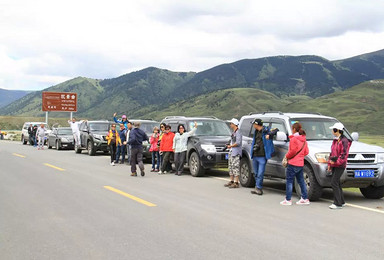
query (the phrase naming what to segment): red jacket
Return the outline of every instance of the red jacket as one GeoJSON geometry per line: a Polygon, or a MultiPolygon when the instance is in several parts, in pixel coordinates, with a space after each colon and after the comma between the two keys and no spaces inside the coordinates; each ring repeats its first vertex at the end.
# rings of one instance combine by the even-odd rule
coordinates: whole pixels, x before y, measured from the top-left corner
{"type": "Polygon", "coordinates": [[[308,145],[306,142],[306,136],[304,135],[292,135],[288,137],[290,138],[289,149],[286,155],[286,157],[289,161],[288,160],[288,164],[295,166],[302,167],[304,166],[304,158],[309,152],[308,145]],[[304,147],[303,148],[304,141],[305,143],[304,147]],[[301,151],[299,150],[303,147],[301,151]]]}
{"type": "Polygon", "coordinates": [[[173,152],[173,141],[175,134],[172,132],[168,132],[170,133],[164,133],[162,136],[160,143],[160,151],[165,152],[173,152]]]}
{"type": "Polygon", "coordinates": [[[334,139],[331,147],[331,151],[328,163],[329,166],[334,167],[346,168],[349,151],[352,141],[351,141],[344,136],[339,139],[334,139]],[[337,157],[335,163],[333,164],[330,163],[333,158],[333,157],[337,157]]]}
{"type": "Polygon", "coordinates": [[[155,134],[152,134],[150,138],[150,143],[151,145],[149,151],[151,152],[155,151],[159,151],[159,149],[157,145],[159,138],[159,133],[158,135],[157,133],[155,138],[154,136],[155,134]]]}

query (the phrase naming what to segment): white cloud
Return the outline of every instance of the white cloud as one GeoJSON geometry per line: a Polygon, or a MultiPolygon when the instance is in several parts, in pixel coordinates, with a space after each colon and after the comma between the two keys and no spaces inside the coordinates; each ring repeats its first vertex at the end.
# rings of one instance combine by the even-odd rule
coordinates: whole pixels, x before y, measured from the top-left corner
{"type": "Polygon", "coordinates": [[[15,89],[42,89],[77,76],[97,78],[109,78],[150,66],[154,66],[177,71],[200,71],[224,63],[232,62],[240,59],[279,55],[295,55],[310,54],[319,55],[331,60],[344,58],[381,49],[384,38],[384,2],[380,0],[366,1],[348,0],[336,1],[332,0],[260,1],[246,0],[242,1],[222,0],[199,1],[159,0],[117,0],[113,1],[89,0],[76,1],[24,0],[3,0],[0,4],[0,88],[15,89]]]}

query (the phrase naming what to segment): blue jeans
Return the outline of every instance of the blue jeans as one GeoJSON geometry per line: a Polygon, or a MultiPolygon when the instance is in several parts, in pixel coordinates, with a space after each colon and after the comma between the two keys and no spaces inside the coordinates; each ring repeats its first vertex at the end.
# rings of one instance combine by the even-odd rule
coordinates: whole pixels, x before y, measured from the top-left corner
{"type": "Polygon", "coordinates": [[[126,145],[118,145],[117,148],[116,156],[115,161],[118,162],[119,162],[120,155],[120,153],[122,157],[121,162],[124,163],[125,159],[126,149],[126,145]]]}
{"type": "Polygon", "coordinates": [[[256,188],[261,189],[263,188],[263,181],[266,163],[267,161],[265,157],[253,157],[253,165],[254,173],[256,184],[256,188]]]}
{"type": "Polygon", "coordinates": [[[158,170],[159,170],[160,164],[160,156],[159,151],[154,151],[150,154],[152,154],[152,169],[157,169],[158,170]],[[156,158],[157,160],[157,165],[156,162],[156,158]],[[156,168],[155,168],[155,164],[156,164],[156,168]]]}
{"type": "Polygon", "coordinates": [[[293,187],[293,184],[295,177],[300,187],[302,195],[301,197],[306,200],[308,197],[306,183],[305,185],[303,174],[303,167],[290,165],[288,163],[288,166],[286,170],[286,200],[291,200],[293,187]]]}

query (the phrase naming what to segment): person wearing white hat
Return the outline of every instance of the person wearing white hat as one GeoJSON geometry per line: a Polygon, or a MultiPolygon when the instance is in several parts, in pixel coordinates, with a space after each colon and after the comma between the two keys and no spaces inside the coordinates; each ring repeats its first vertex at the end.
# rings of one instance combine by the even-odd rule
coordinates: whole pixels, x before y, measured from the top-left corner
{"type": "Polygon", "coordinates": [[[230,178],[230,181],[226,184],[223,186],[230,188],[239,188],[240,163],[241,156],[242,152],[242,135],[239,130],[238,126],[240,122],[236,119],[234,118],[230,120],[230,126],[233,131],[231,138],[230,144],[227,144],[227,148],[230,149],[228,159],[228,166],[230,178]]]}
{"type": "Polygon", "coordinates": [[[328,172],[332,172],[331,186],[333,190],[334,198],[334,203],[328,207],[331,209],[341,209],[345,204],[343,193],[341,185],[340,179],[344,172],[346,167],[349,151],[350,145],[353,142],[343,135],[344,129],[344,125],[338,121],[337,123],[330,127],[335,138],[333,141],[331,148],[331,151],[328,162],[328,172]]]}

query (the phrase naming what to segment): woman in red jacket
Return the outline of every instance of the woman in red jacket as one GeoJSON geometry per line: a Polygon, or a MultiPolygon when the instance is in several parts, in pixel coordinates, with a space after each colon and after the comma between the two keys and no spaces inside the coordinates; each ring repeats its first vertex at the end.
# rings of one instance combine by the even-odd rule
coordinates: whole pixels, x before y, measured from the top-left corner
{"type": "Polygon", "coordinates": [[[170,125],[166,125],[164,134],[162,136],[160,144],[160,150],[162,153],[162,159],[161,170],[158,174],[167,173],[166,170],[167,165],[170,161],[171,154],[173,153],[173,140],[175,135],[172,131],[171,133],[171,127],[170,125]]]}
{"type": "Polygon", "coordinates": [[[288,160],[288,166],[286,170],[286,197],[284,201],[280,202],[281,205],[293,205],[291,200],[292,194],[293,184],[295,177],[300,187],[302,195],[300,200],[295,203],[301,205],[309,205],[310,203],[308,197],[307,190],[303,175],[304,158],[309,152],[309,151],[306,139],[306,134],[302,127],[301,123],[296,123],[292,125],[292,131],[293,135],[289,136],[290,140],[289,147],[286,157],[288,160]]]}
{"type": "Polygon", "coordinates": [[[346,168],[349,151],[350,146],[352,141],[348,139],[343,135],[344,127],[342,123],[336,123],[329,129],[332,129],[335,138],[332,143],[331,150],[328,163],[328,171],[332,173],[331,188],[332,186],[334,197],[334,203],[328,207],[331,209],[341,209],[345,204],[343,193],[341,185],[340,179],[346,168]]]}

